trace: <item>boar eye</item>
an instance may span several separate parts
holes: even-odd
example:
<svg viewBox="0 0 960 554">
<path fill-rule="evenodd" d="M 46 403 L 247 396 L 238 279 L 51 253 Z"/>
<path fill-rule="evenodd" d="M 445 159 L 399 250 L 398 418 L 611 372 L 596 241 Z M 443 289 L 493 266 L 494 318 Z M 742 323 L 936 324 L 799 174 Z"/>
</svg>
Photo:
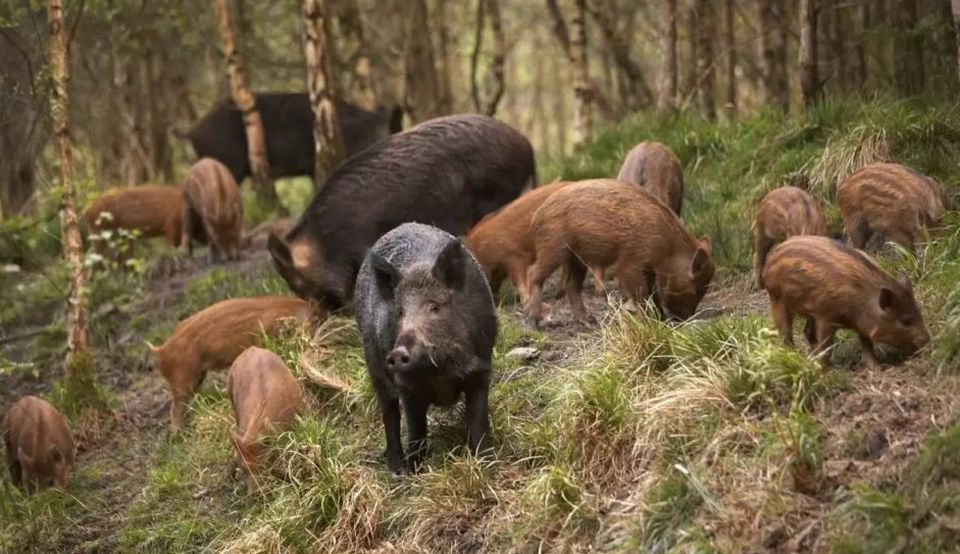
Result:
<svg viewBox="0 0 960 554">
<path fill-rule="evenodd" d="M 441 310 L 439 304 L 435 303 L 430 303 L 428 307 L 429 311 L 432 313 L 437 313 Z"/>
</svg>

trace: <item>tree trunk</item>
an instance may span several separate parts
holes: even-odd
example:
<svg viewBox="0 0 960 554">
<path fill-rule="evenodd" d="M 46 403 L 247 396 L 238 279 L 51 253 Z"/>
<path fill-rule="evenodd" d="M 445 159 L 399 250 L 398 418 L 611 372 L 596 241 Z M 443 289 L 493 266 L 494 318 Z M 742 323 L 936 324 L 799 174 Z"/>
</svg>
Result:
<svg viewBox="0 0 960 554">
<path fill-rule="evenodd" d="M 446 0 L 437 0 L 435 8 L 436 18 L 436 25 L 438 33 L 437 72 L 438 78 L 440 110 L 444 113 L 454 113 L 453 97 L 450 68 L 451 63 L 449 53 L 449 37 L 446 8 Z"/>
<path fill-rule="evenodd" d="M 504 66 L 506 48 L 498 0 L 478 0 L 474 44 L 474 48 L 471 55 L 471 93 L 475 111 L 494 116 L 505 89 L 505 75 Z M 492 90 L 488 93 L 488 97 L 485 101 L 478 81 L 478 70 L 480 54 L 483 42 L 483 33 L 485 25 L 487 11 L 489 11 L 491 28 L 493 36 L 493 54 L 490 72 L 492 79 Z"/>
<path fill-rule="evenodd" d="M 631 41 L 618 30 L 615 19 L 611 17 L 615 10 L 615 6 L 598 5 L 596 0 L 588 4 L 591 16 L 598 26 L 621 73 L 626 79 L 628 86 L 628 92 L 626 102 L 627 108 L 633 111 L 650 104 L 654 101 L 653 94 L 643 75 L 642 69 L 634 61 L 631 56 Z"/>
<path fill-rule="evenodd" d="M 737 67 L 737 57 L 735 37 L 735 0 L 726 0 L 725 5 L 725 47 L 727 51 L 727 66 L 726 99 L 724 107 L 727 113 L 728 119 L 732 120 L 736 118 L 738 105 L 736 69 Z"/>
<path fill-rule="evenodd" d="M 581 146 L 589 139 L 592 133 L 593 118 L 592 109 L 592 84 L 589 74 L 589 65 L 587 54 L 586 5 L 586 0 L 576 0 L 574 15 L 571 21 L 572 35 L 570 44 L 574 78 L 575 111 L 574 116 L 574 147 Z"/>
<path fill-rule="evenodd" d="M 917 7 L 916 0 L 899 0 L 893 8 L 895 35 L 894 65 L 896 86 L 900 95 L 907 96 L 916 94 L 923 90 L 925 81 L 923 51 L 919 37 L 915 36 L 917 21 Z"/>
<path fill-rule="evenodd" d="M 171 117 L 168 99 L 170 93 L 171 81 L 168 74 L 169 60 L 165 50 L 159 49 L 149 54 L 147 67 L 148 85 L 148 94 L 150 121 L 151 163 L 153 178 L 161 174 L 166 182 L 172 183 L 174 179 L 172 148 L 170 142 Z"/>
<path fill-rule="evenodd" d="M 713 50 L 715 22 L 713 7 L 713 0 L 697 0 L 695 6 L 695 27 L 697 38 L 697 56 L 696 61 L 698 82 L 697 87 L 697 94 L 701 112 L 708 120 L 716 120 L 715 85 L 715 77 L 714 48 Z"/>
<path fill-rule="evenodd" d="M 677 82 L 677 0 L 661 0 L 662 4 L 660 73 L 658 81 L 658 95 L 657 108 L 663 112 L 671 112 L 676 110 Z"/>
<path fill-rule="evenodd" d="M 328 9 L 327 0 L 303 0 L 302 9 L 303 21 L 303 36 L 307 83 L 310 101 L 315 116 L 314 125 L 315 160 L 314 179 L 315 189 L 319 190 L 329 174 L 344 157 L 344 148 L 337 123 L 337 117 L 334 100 L 335 96 L 335 82 L 332 76 L 329 43 L 331 39 L 330 28 L 330 15 Z"/>
<path fill-rule="evenodd" d="M 427 8 L 425 0 L 409 0 L 409 15 L 405 31 L 404 88 L 404 102 L 407 111 L 415 122 L 421 122 L 442 115 L 439 89 Z"/>
<path fill-rule="evenodd" d="M 820 100 L 821 92 L 821 84 L 818 65 L 818 38 L 817 34 L 818 0 L 801 0 L 800 7 L 801 34 L 799 60 L 801 72 L 801 87 L 804 105 L 809 106 Z"/>
<path fill-rule="evenodd" d="M 46 111 L 44 93 L 36 88 L 37 71 L 45 65 L 40 36 L 21 32 L 20 28 L 7 26 L 0 33 L 0 43 L 4 52 L 0 57 L 0 131 L 0 218 L 31 214 L 36 203 L 31 202 L 35 189 L 35 161 L 41 149 L 48 131 L 41 113 Z"/>
<path fill-rule="evenodd" d="M 71 146 L 70 141 L 68 83 L 69 75 L 66 31 L 61 0 L 50 0 L 48 18 L 50 37 L 50 59 L 53 83 L 51 101 L 51 109 L 55 135 L 57 142 L 62 193 L 61 202 L 61 217 L 63 253 L 69 269 L 69 295 L 67 311 L 67 380 L 78 384 L 91 379 L 89 363 L 81 363 L 89 360 L 88 345 L 86 301 L 86 281 L 83 265 L 83 249 L 76 208 L 76 193 L 71 174 Z"/>
<path fill-rule="evenodd" d="M 235 39 L 226 0 L 211 0 L 216 12 L 220 37 L 226 62 L 231 91 L 234 102 L 242 113 L 247 137 L 249 160 L 254 188 L 260 200 L 271 208 L 277 207 L 278 203 L 270 172 L 263 124 L 255 103 L 255 98 L 248 85 L 246 74 Z"/>
<path fill-rule="evenodd" d="M 573 65 L 574 61 L 570 37 L 565 21 L 556 0 L 545 0 L 548 13 L 553 21 L 553 33 L 569 62 Z M 589 80 L 591 95 L 591 100 L 595 102 L 596 106 L 605 117 L 610 120 L 615 120 L 618 116 L 603 91 L 598 88 L 592 80 Z"/>
<path fill-rule="evenodd" d="M 760 26 L 760 58 L 761 78 L 763 86 L 763 98 L 766 103 L 772 103 L 778 106 L 786 113 L 789 109 L 789 86 L 786 70 L 786 36 L 782 31 L 785 26 L 786 13 L 780 0 L 758 0 L 758 18 Z"/>
<path fill-rule="evenodd" d="M 371 63 L 363 25 L 363 21 L 355 0 L 339 0 L 340 9 L 339 18 L 340 26 L 343 31 L 345 41 L 351 53 L 348 59 L 352 60 L 353 72 L 353 81 L 348 93 L 355 104 L 371 112 L 377 108 L 377 96 L 373 86 L 371 74 Z"/>
<path fill-rule="evenodd" d="M 958 79 L 960 81 L 960 0 L 951 0 L 951 6 L 953 18 L 953 24 L 956 48 Z"/>
</svg>

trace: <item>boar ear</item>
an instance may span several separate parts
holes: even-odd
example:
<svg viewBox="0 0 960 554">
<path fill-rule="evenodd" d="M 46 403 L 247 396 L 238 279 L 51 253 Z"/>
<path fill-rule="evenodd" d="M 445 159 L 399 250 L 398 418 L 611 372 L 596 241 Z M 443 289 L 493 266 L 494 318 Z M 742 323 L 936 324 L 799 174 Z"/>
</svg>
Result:
<svg viewBox="0 0 960 554">
<path fill-rule="evenodd" d="M 374 253 L 370 253 L 369 255 L 375 282 L 378 290 L 383 298 L 389 300 L 393 299 L 394 295 L 394 290 L 401 279 L 401 275 L 394 265 L 381 255 Z"/>
<path fill-rule="evenodd" d="M 895 292 L 887 287 L 883 287 L 880 291 L 879 302 L 879 306 L 883 311 L 888 312 L 894 308 L 897 300 L 897 296 Z"/>
<path fill-rule="evenodd" d="M 433 268 L 433 275 L 442 283 L 454 289 L 461 289 L 465 280 L 465 259 L 462 242 L 457 238 L 449 243 L 438 256 Z"/>
<path fill-rule="evenodd" d="M 289 247 L 287 243 L 273 232 L 269 232 L 268 237 L 267 246 L 270 253 L 274 260 L 279 264 L 286 267 L 292 267 L 293 263 Z"/>
<path fill-rule="evenodd" d="M 701 274 L 704 270 L 709 260 L 709 243 L 707 248 L 699 247 L 695 253 L 692 263 L 691 271 L 694 276 Z"/>
<path fill-rule="evenodd" d="M 901 271 L 898 275 L 896 280 L 899 285 L 909 292 L 913 290 L 911 281 L 905 272 Z"/>
</svg>

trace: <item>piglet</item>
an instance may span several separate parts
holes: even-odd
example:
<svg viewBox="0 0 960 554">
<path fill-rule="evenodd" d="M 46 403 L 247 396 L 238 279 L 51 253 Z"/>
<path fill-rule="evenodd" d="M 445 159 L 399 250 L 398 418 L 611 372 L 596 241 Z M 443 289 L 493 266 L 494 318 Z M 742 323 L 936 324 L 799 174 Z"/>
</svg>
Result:
<svg viewBox="0 0 960 554">
<path fill-rule="evenodd" d="M 22 484 L 28 490 L 40 486 L 49 486 L 53 484 L 63 489 L 67 487 L 75 453 L 73 438 L 66 420 L 59 411 L 48 402 L 35 396 L 25 396 L 19 400 L 9 409 L 0 425 L 0 432 L 3 436 L 6 449 L 8 465 L 12 481 L 18 485 Z"/>
</svg>

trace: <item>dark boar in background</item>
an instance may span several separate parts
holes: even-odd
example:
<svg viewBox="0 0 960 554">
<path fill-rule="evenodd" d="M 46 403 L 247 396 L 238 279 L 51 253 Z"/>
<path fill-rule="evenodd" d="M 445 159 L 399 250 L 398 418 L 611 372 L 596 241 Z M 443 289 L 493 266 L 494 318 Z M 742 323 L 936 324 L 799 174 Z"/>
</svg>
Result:
<svg viewBox="0 0 960 554">
<path fill-rule="evenodd" d="M 257 93 L 254 98 L 263 122 L 268 157 L 272 178 L 305 175 L 313 176 L 315 151 L 313 136 L 314 116 L 307 93 Z M 212 157 L 227 166 L 239 185 L 250 173 L 247 138 L 241 112 L 231 99 L 219 101 L 188 131 L 187 136 L 198 158 Z M 353 155 L 381 139 L 401 130 L 402 113 L 398 108 L 392 109 L 382 108 L 374 113 L 342 101 L 336 101 L 338 123 L 347 156 Z"/>
<path fill-rule="evenodd" d="M 385 429 L 387 466 L 394 472 L 416 471 L 427 432 L 427 409 L 432 404 L 451 406 L 464 394 L 468 443 L 473 452 L 486 450 L 491 446 L 488 406 L 492 351 L 497 333 L 496 311 L 490 289 L 479 264 L 458 239 L 440 229 L 410 222 L 400 226 L 377 240 L 363 264 L 356 286 L 356 317 L 361 334 L 368 371 L 377 394 Z M 406 458 L 400 440 L 400 406 L 407 420 L 408 440 Z"/>
<path fill-rule="evenodd" d="M 837 198 L 844 224 L 845 232 L 852 246 L 862 249 L 877 235 L 895 242 L 906 248 L 916 251 L 925 229 L 936 225 L 944 211 L 943 198 L 940 186 L 932 180 L 903 165 L 888 163 L 874 163 L 863 167 L 845 179 L 838 187 Z"/>
<path fill-rule="evenodd" d="M 40 486 L 49 486 L 54 484 L 63 489 L 67 486 L 71 468 L 74 462 L 74 442 L 66 420 L 59 411 L 48 402 L 35 396 L 25 396 L 17 401 L 7 412 L 0 426 L 0 433 L 4 440 L 11 479 L 14 484 L 22 484 L 27 491 Z"/>
<path fill-rule="evenodd" d="M 279 271 L 294 293 L 305 299 L 316 299 L 330 311 L 343 307 L 351 300 L 356 276 L 368 248 L 386 232 L 405 222 L 418 222 L 432 225 L 455 235 L 463 235 L 479 220 L 517 197 L 525 185 L 535 180 L 535 166 L 532 146 L 522 134 L 495 119 L 480 115 L 458 115 L 433 119 L 405 132 L 389 137 L 343 163 L 334 171 L 295 225 L 283 239 L 270 235 L 268 246 Z"/>
<path fill-rule="evenodd" d="M 643 188 L 610 179 L 598 179 L 578 182 L 562 188 L 549 197 L 535 213 L 531 227 L 534 239 L 535 261 L 528 274 L 529 300 L 526 310 L 528 321 L 536 326 L 540 323 L 543 282 L 560 266 L 566 269 L 566 294 L 575 317 L 582 320 L 588 318 L 581 296 L 581 287 L 588 267 L 611 267 L 625 296 L 639 303 L 653 295 L 656 304 L 665 317 L 684 319 L 691 317 L 705 294 L 714 272 L 710 240 L 708 236 L 698 240 L 672 211 Z"/>
<path fill-rule="evenodd" d="M 193 229 L 202 228 L 210 244 L 211 258 L 216 263 L 224 254 L 229 261 L 238 259 L 243 236 L 243 208 L 239 188 L 226 166 L 212 158 L 202 158 L 191 167 L 184 181 L 183 242 L 192 255 Z"/>
<path fill-rule="evenodd" d="M 806 317 L 805 335 L 815 354 L 823 354 L 823 366 L 829 365 L 829 351 L 837 329 L 850 328 L 859 335 L 862 346 L 862 354 L 869 366 L 877 365 L 872 343 L 876 342 L 917 350 L 930 340 L 909 279 L 903 274 L 895 279 L 886 273 L 869 255 L 827 237 L 800 236 L 790 238 L 773 249 L 766 263 L 763 280 L 770 297 L 771 314 L 783 341 L 793 346 L 793 315 Z"/>
<path fill-rule="evenodd" d="M 637 145 L 627 154 L 616 180 L 644 187 L 655 197 L 664 203 L 679 216 L 681 212 L 684 186 L 683 171 L 679 160 L 672 150 L 664 144 L 654 141 L 644 141 Z"/>
<path fill-rule="evenodd" d="M 768 192 L 760 202 L 754 226 L 755 237 L 754 274 L 759 288 L 763 288 L 763 270 L 769 250 L 777 244 L 792 236 L 809 235 L 828 236 L 827 224 L 815 199 L 807 192 L 799 188 L 791 186 L 784 186 Z"/>
</svg>

